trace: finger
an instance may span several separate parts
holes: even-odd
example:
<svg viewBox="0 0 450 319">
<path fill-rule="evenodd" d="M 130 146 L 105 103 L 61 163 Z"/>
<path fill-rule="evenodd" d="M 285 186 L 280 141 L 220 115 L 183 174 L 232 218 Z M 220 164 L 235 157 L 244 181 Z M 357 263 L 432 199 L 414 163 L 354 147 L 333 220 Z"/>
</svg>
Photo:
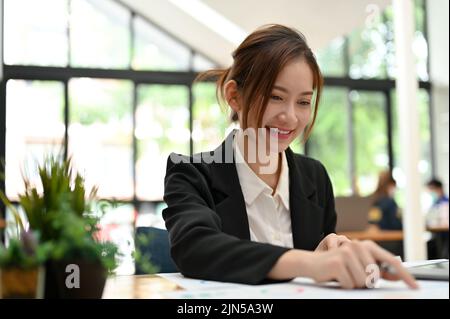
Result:
<svg viewBox="0 0 450 319">
<path fill-rule="evenodd" d="M 354 285 L 359 288 L 365 287 L 366 281 L 366 277 L 365 268 L 363 264 L 360 260 L 357 255 L 358 254 L 355 248 L 356 244 L 352 243 L 354 244 L 349 244 L 343 248 L 344 252 L 345 260 L 347 268 L 353 280 Z"/>
<path fill-rule="evenodd" d="M 373 268 L 371 267 L 378 267 L 378 266 L 375 260 L 372 256 L 370 252 L 367 248 L 365 243 L 357 241 L 355 243 L 355 248 L 357 251 L 357 255 L 364 268 L 366 279 L 365 285 L 367 288 L 372 287 L 377 283 L 375 282 L 371 283 L 367 282 L 368 276 L 372 274 Z"/>
<path fill-rule="evenodd" d="M 353 242 L 350 239 L 345 236 L 341 235 L 339 235 L 338 238 L 338 246 L 340 246 L 346 243 L 348 243 Z"/>
<path fill-rule="evenodd" d="M 396 277 L 394 276 L 382 276 L 385 278 L 391 280 L 403 280 L 410 288 L 417 289 L 418 285 L 413 276 L 404 268 L 399 260 L 395 258 L 395 256 L 390 253 L 377 245 L 374 244 L 369 246 L 372 254 L 376 260 L 386 263 L 391 266 L 392 266 L 395 272 Z"/>
<path fill-rule="evenodd" d="M 338 243 L 337 236 L 332 236 L 334 237 L 329 237 L 326 242 L 326 246 L 327 250 L 331 250 L 336 248 L 338 247 Z"/>
<path fill-rule="evenodd" d="M 354 284 L 350 274 L 347 269 L 347 268 L 343 263 L 343 266 L 338 269 L 338 273 L 336 277 L 337 281 L 338 281 L 342 288 L 347 289 L 352 289 L 354 288 Z"/>
</svg>

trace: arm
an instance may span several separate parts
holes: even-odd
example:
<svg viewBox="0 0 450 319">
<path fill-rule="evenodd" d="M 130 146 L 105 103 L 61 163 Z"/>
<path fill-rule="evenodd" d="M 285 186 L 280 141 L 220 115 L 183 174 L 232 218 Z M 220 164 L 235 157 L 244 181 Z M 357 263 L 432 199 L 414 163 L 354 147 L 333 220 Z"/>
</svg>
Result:
<svg viewBox="0 0 450 319">
<path fill-rule="evenodd" d="M 263 282 L 267 278 L 267 274 L 282 254 L 290 249 L 241 239 L 224 233 L 221 226 L 221 218 L 214 209 L 215 205 L 213 197 L 206 178 L 207 173 L 201 171 L 204 167 L 197 167 L 190 163 L 183 163 L 175 164 L 171 162 L 169 157 L 165 182 L 165 192 L 164 199 L 168 206 L 162 213 L 170 236 L 172 257 L 182 273 L 189 277 L 240 283 L 255 284 Z"/>
<path fill-rule="evenodd" d="M 370 280 L 374 279 L 377 280 L 381 277 L 391 280 L 402 280 L 411 288 L 418 288 L 417 283 L 402 265 L 400 261 L 393 255 L 376 244 L 371 241 L 354 241 L 345 243 L 337 248 L 324 252 L 312 252 L 300 250 L 290 250 L 282 255 L 268 274 L 269 278 L 278 280 L 296 277 L 308 277 L 313 279 L 317 282 L 337 281 L 342 287 L 347 289 L 358 288 L 372 288 L 376 284 Z M 379 264 L 386 264 L 392 266 L 395 270 L 395 275 L 382 272 L 375 279 L 374 267 L 380 271 Z"/>
</svg>

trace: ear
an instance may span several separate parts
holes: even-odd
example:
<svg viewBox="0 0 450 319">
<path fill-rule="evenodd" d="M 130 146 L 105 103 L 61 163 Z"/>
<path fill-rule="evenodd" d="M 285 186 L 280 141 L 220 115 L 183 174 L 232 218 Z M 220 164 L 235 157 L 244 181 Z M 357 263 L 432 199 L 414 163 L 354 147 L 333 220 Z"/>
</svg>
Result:
<svg viewBox="0 0 450 319">
<path fill-rule="evenodd" d="M 229 80 L 229 81 L 225 83 L 224 88 L 225 97 L 226 101 L 232 109 L 234 111 L 239 114 L 240 110 L 241 110 L 240 95 L 238 91 L 237 85 L 236 81 L 232 80 Z"/>
</svg>

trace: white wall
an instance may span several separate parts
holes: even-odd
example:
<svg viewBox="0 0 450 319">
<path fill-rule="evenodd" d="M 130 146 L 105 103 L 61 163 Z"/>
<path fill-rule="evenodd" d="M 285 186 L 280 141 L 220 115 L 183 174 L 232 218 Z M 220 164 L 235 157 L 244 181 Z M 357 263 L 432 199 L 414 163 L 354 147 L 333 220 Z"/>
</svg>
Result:
<svg viewBox="0 0 450 319">
<path fill-rule="evenodd" d="M 449 0 L 427 0 L 428 18 L 428 29 L 430 60 L 430 76 L 433 86 L 432 94 L 433 104 L 433 116 L 432 121 L 434 126 L 435 144 L 436 174 L 444 182 L 447 193 L 449 189 Z"/>
</svg>

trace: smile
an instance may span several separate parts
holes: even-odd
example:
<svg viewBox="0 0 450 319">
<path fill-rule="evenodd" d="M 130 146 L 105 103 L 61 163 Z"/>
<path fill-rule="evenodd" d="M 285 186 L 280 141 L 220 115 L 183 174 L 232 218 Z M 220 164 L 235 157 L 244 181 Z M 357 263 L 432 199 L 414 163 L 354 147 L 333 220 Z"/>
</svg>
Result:
<svg viewBox="0 0 450 319">
<path fill-rule="evenodd" d="M 289 138 L 291 134 L 294 130 L 291 130 L 274 127 L 266 127 L 271 135 L 276 137 L 279 139 L 285 139 Z"/>
</svg>

